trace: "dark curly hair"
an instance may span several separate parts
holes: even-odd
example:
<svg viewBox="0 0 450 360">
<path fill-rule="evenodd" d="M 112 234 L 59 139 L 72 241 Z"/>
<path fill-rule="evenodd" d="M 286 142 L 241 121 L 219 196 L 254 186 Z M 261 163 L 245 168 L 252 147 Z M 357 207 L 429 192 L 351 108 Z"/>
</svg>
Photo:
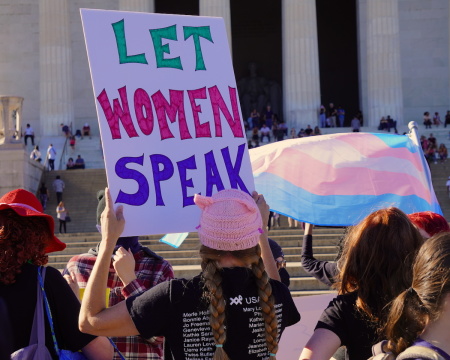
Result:
<svg viewBox="0 0 450 360">
<path fill-rule="evenodd" d="M 48 261 L 48 257 L 44 251 L 45 247 L 52 236 L 46 219 L 37 216 L 25 217 L 20 216 L 12 210 L 9 209 L 0 211 L 0 283 L 7 285 L 15 282 L 17 274 L 19 274 L 24 263 L 28 261 L 36 265 L 45 265 Z"/>
</svg>

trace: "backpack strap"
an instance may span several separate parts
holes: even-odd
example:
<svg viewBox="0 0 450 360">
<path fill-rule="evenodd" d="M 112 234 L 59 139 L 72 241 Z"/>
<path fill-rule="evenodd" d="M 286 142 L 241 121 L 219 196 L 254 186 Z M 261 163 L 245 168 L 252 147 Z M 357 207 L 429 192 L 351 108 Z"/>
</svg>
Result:
<svg viewBox="0 0 450 360">
<path fill-rule="evenodd" d="M 373 356 L 368 359 L 369 360 L 395 360 L 395 358 L 393 354 L 391 353 L 380 353 L 378 354 Z"/>
<path fill-rule="evenodd" d="M 40 285 L 39 279 L 37 279 L 37 297 L 35 310 L 32 328 L 30 335 L 29 345 L 36 344 L 40 345 L 45 346 L 45 324 L 43 306 L 43 296 L 42 291 Z M 38 274 L 39 276 L 40 267 L 38 267 Z M 45 271 L 44 276 L 45 278 Z"/>
<path fill-rule="evenodd" d="M 397 356 L 396 360 L 416 359 L 417 358 L 431 360 L 445 360 L 445 358 L 432 349 L 422 346 L 415 345 L 415 346 L 408 347 L 408 348 Z"/>
<path fill-rule="evenodd" d="M 52 316 L 49 304 L 44 287 L 44 282 L 46 270 L 46 268 L 42 266 L 41 265 L 38 269 L 38 275 L 39 283 L 44 301 L 47 318 L 50 326 L 53 341 L 56 354 L 60 357 L 60 350 L 58 345 L 54 328 L 53 323 Z M 42 272 L 41 274 L 41 270 L 42 268 Z"/>
</svg>

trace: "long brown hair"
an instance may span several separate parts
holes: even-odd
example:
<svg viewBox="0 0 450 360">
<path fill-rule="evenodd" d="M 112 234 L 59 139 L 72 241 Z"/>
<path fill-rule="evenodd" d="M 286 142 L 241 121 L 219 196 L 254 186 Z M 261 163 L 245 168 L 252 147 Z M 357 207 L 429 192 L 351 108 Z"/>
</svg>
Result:
<svg viewBox="0 0 450 360">
<path fill-rule="evenodd" d="M 252 272 L 255 275 L 259 298 L 259 302 L 265 324 L 265 334 L 267 347 L 270 353 L 276 354 L 278 350 L 278 336 L 277 319 L 274 306 L 275 300 L 272 292 L 272 288 L 261 257 L 261 250 L 259 245 L 248 249 L 229 252 L 212 249 L 203 245 L 200 247 L 200 255 L 202 259 L 202 273 L 207 293 L 206 295 L 209 300 L 210 322 L 214 339 L 216 345 L 223 345 L 226 340 L 226 331 L 224 327 L 225 321 L 225 301 L 221 283 L 222 283 L 221 267 L 218 263 L 219 259 L 230 254 L 244 263 L 251 265 Z M 222 347 L 216 347 L 213 360 L 229 360 L 228 356 Z"/>
<path fill-rule="evenodd" d="M 357 307 L 373 321 L 380 321 L 383 326 L 388 313 L 387 304 L 405 289 L 409 287 L 412 277 L 412 262 L 417 251 L 423 242 L 422 238 L 417 230 L 405 214 L 397 208 L 391 207 L 373 212 L 360 223 L 350 229 L 345 240 L 342 256 L 338 262 L 339 273 L 333 286 L 342 294 L 357 291 Z"/>
<path fill-rule="evenodd" d="M 397 355 L 411 345 L 416 338 L 422 333 L 428 321 L 435 321 L 440 317 L 442 310 L 442 304 L 444 296 L 450 292 L 450 233 L 440 233 L 427 240 L 418 252 L 413 268 L 413 280 L 410 288 L 404 291 L 393 301 L 386 326 L 385 333 L 389 340 L 388 349 Z"/>
<path fill-rule="evenodd" d="M 0 211 L 0 282 L 7 285 L 15 282 L 17 273 L 19 274 L 24 263 L 28 261 L 36 265 L 45 265 L 48 261 L 48 257 L 44 251 L 47 244 L 52 235 L 50 232 L 48 224 L 45 218 L 35 216 L 25 217 L 20 216 L 12 210 L 9 209 Z"/>
</svg>

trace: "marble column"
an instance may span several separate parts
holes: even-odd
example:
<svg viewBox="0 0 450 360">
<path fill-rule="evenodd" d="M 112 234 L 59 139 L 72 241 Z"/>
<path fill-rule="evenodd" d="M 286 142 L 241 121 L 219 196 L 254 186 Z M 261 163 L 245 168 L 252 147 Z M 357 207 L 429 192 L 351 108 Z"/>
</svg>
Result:
<svg viewBox="0 0 450 360">
<path fill-rule="evenodd" d="M 402 75 L 400 53 L 398 0 L 379 0 L 375 1 L 367 1 L 366 6 L 367 62 L 367 99 L 368 109 L 366 110 L 365 125 L 374 126 L 378 126 L 381 117 L 389 115 L 401 125 L 403 122 L 403 106 Z"/>
<path fill-rule="evenodd" d="M 153 13 L 154 11 L 154 0 L 119 0 L 119 10 L 138 12 L 142 12 Z"/>
<path fill-rule="evenodd" d="M 224 20 L 227 33 L 227 36 L 230 48 L 230 51 L 232 51 L 232 44 L 231 23 L 230 0 L 199 0 L 199 10 L 200 16 L 207 16 L 222 17 Z"/>
<path fill-rule="evenodd" d="M 60 123 L 71 125 L 74 119 L 72 67 L 72 62 L 68 0 L 40 0 L 39 5 L 39 31 L 40 53 L 40 120 L 41 136 L 51 136 L 60 135 L 61 131 Z"/>
<path fill-rule="evenodd" d="M 316 0 L 283 0 L 282 5 L 282 22 L 283 60 L 283 82 L 284 116 L 288 127 L 295 128 L 297 132 L 309 124 L 313 127 L 318 124 L 318 110 L 320 106 L 320 85 L 316 7 Z"/>
</svg>

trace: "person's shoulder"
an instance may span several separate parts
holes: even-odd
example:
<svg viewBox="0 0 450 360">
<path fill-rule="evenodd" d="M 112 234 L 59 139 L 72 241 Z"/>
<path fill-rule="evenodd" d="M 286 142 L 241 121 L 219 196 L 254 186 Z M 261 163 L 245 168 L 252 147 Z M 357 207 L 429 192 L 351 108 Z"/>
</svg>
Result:
<svg viewBox="0 0 450 360">
<path fill-rule="evenodd" d="M 333 308 L 337 311 L 348 315 L 352 314 L 356 304 L 357 296 L 357 292 L 352 292 L 354 293 L 350 293 L 342 295 L 338 295 L 330 301 L 329 305 L 328 305 L 327 309 Z"/>
<path fill-rule="evenodd" d="M 69 260 L 67 264 L 67 268 L 75 266 L 76 267 L 81 267 L 81 266 L 85 267 L 91 265 L 92 267 L 97 258 L 96 256 L 86 253 L 82 254 L 76 255 Z"/>
<path fill-rule="evenodd" d="M 289 289 L 281 282 L 277 280 L 273 279 L 269 279 L 269 281 L 271 285 L 273 290 L 279 291 L 282 292 L 289 292 Z"/>
<path fill-rule="evenodd" d="M 62 276 L 61 272 L 57 269 L 51 266 L 46 266 L 46 270 L 45 279 L 51 282 L 57 281 L 61 281 L 62 277 Z"/>
</svg>

